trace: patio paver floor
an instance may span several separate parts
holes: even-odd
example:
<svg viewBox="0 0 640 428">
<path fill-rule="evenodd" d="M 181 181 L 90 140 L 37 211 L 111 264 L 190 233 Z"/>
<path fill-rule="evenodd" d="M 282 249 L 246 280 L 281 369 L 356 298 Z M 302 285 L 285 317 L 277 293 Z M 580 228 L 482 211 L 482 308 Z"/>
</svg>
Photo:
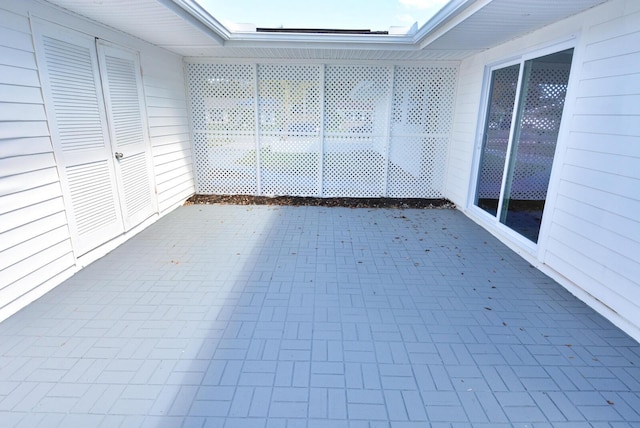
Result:
<svg viewBox="0 0 640 428">
<path fill-rule="evenodd" d="M 4 322 L 0 324 L 0 427 L 447 427 L 551 426 L 556 427 L 640 427 L 640 345 L 455 210 L 402 210 L 299 207 L 197 205 L 181 207 Z"/>
</svg>

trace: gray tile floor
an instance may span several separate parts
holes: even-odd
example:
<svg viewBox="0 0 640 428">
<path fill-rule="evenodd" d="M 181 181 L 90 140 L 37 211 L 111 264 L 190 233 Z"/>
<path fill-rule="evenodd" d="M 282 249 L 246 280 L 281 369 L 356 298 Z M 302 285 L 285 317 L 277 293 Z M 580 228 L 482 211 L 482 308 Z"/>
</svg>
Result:
<svg viewBox="0 0 640 428">
<path fill-rule="evenodd" d="M 458 212 L 449 210 L 379 210 L 306 207 L 183 206 L 0 325 L 0 427 L 449 427 L 621 427 L 640 426 L 640 345 L 532 267 Z"/>
</svg>

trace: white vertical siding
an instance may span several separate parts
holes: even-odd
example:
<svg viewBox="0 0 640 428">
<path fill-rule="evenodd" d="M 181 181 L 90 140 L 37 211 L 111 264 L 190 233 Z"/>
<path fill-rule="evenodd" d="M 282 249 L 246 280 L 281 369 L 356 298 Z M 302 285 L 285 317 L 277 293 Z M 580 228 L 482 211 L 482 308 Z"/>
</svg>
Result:
<svg viewBox="0 0 640 428">
<path fill-rule="evenodd" d="M 88 256 L 77 258 L 71 243 L 66 209 L 50 136 L 33 45 L 29 15 L 53 20 L 62 25 L 118 44 L 139 51 L 144 72 L 144 83 L 159 211 L 153 218 L 168 212 L 192 194 L 194 188 L 182 58 L 163 50 L 41 3 L 26 0 L 21 2 L 12 2 L 0 4 L 0 320 L 4 319 L 60 283 L 86 264 L 130 236 L 124 235 Z"/>
<path fill-rule="evenodd" d="M 37 297 L 36 288 L 49 288 L 71 274 L 74 262 L 60 186 L 42 98 L 28 19 L 24 17 L 0 8 L 0 320 L 6 317 Z"/>
<path fill-rule="evenodd" d="M 560 136 L 537 253 L 524 255 L 635 337 L 640 340 L 640 214 L 640 2 L 632 0 L 613 0 L 605 4 L 555 24 L 522 38 L 469 58 L 462 63 L 447 181 L 447 196 L 479 222 L 484 222 L 470 210 L 469 189 L 473 174 L 473 156 L 476 143 L 479 113 L 484 107 L 480 101 L 485 66 L 564 40 L 573 35 L 577 37 L 566 115 L 563 119 L 564 129 Z M 517 244 L 494 229 L 495 233 L 517 250 Z"/>
<path fill-rule="evenodd" d="M 185 90 L 184 69 L 182 59 L 174 55 L 168 53 L 164 55 L 142 56 L 142 62 L 151 140 L 159 208 L 161 213 L 180 203 L 193 194 L 195 190 L 189 123 Z"/>
</svg>

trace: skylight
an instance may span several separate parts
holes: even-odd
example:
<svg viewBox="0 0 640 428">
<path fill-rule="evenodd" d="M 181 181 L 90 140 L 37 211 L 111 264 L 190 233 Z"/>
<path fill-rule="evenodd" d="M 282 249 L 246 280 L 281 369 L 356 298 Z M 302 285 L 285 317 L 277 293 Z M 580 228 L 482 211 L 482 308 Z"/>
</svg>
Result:
<svg viewBox="0 0 640 428">
<path fill-rule="evenodd" d="M 450 0 L 324 0 L 320 1 L 286 0 L 195 0 L 206 10 L 232 32 L 241 31 L 252 31 L 251 28 L 274 29 L 331 29 L 368 31 L 374 34 L 382 34 L 392 27 L 405 27 L 407 33 L 416 23 L 419 28 L 446 4 Z"/>
</svg>

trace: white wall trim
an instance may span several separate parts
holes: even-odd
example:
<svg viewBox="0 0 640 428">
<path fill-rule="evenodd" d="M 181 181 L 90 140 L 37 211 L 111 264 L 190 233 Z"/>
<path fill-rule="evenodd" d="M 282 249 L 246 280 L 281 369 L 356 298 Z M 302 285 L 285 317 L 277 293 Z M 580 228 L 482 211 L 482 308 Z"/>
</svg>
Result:
<svg viewBox="0 0 640 428">
<path fill-rule="evenodd" d="M 461 61 L 457 60 L 346 60 L 324 59 L 277 59 L 277 60 L 266 58 L 239 58 L 197 57 L 183 57 L 184 62 L 188 64 L 245 64 L 276 65 L 325 65 L 329 66 L 334 65 L 367 66 L 415 66 L 440 67 L 444 68 L 453 67 L 459 67 Z"/>
</svg>

